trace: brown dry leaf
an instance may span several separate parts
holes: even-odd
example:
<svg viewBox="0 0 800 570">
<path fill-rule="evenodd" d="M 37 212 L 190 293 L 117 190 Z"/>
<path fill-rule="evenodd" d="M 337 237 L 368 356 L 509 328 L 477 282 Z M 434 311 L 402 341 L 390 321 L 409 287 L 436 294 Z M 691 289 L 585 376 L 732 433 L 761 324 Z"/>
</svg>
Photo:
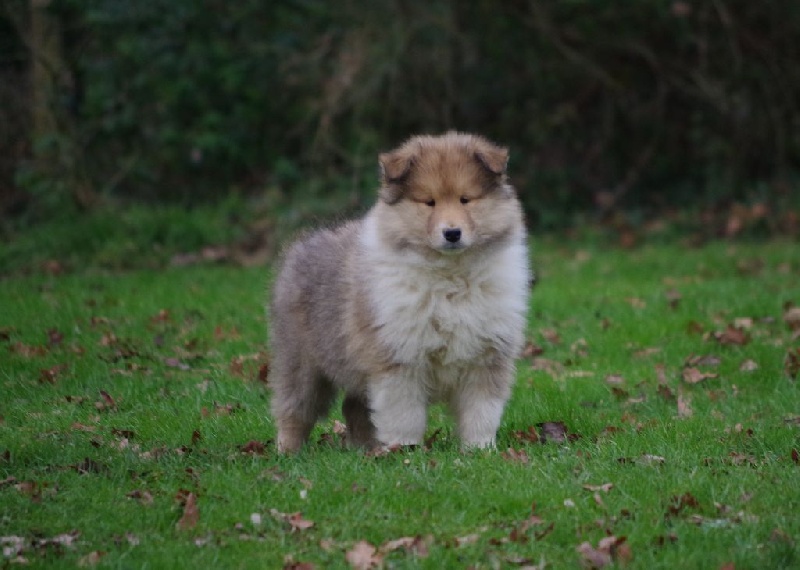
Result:
<svg viewBox="0 0 800 570">
<path fill-rule="evenodd" d="M 750 336 L 745 332 L 743 330 L 732 325 L 728 325 L 725 331 L 719 332 L 715 332 L 714 336 L 719 343 L 723 345 L 731 345 L 744 346 L 750 342 Z"/>
<path fill-rule="evenodd" d="M 176 524 L 176 528 L 181 531 L 193 529 L 197 524 L 199 520 L 199 510 L 196 501 L 197 499 L 195 494 L 190 492 L 186 495 L 185 500 L 183 514 L 180 520 Z"/>
<path fill-rule="evenodd" d="M 44 356 L 47 352 L 47 348 L 43 346 L 36 346 L 26 345 L 19 341 L 9 347 L 10 351 L 26 358 L 32 358 Z"/>
<path fill-rule="evenodd" d="M 414 537 L 404 537 L 397 539 L 388 541 L 381 545 L 379 552 L 383 554 L 391 552 L 402 548 L 407 552 L 411 553 L 421 558 L 426 558 L 429 554 L 429 543 L 432 542 L 432 536 L 424 537 L 418 535 Z"/>
<path fill-rule="evenodd" d="M 103 402 L 97 402 L 95 405 L 96 408 L 101 409 L 107 408 L 112 409 L 116 409 L 116 403 L 114 399 L 110 395 L 106 390 L 100 390 L 100 394 Z M 98 405 L 100 403 L 102 404 L 99 408 Z"/>
<path fill-rule="evenodd" d="M 40 370 L 39 383 L 45 384 L 43 383 L 55 384 L 59 378 L 62 372 L 66 370 L 67 366 L 63 364 L 59 364 L 47 369 Z"/>
<path fill-rule="evenodd" d="M 662 349 L 657 347 L 647 347 L 640 349 L 633 352 L 633 356 L 637 358 L 644 358 L 659 354 L 662 352 Z"/>
<path fill-rule="evenodd" d="M 555 422 L 545 422 L 536 424 L 540 432 L 540 439 L 542 443 L 546 443 L 550 442 L 557 443 L 562 443 L 566 441 L 568 437 L 568 431 L 566 426 L 563 422 L 557 421 Z"/>
<path fill-rule="evenodd" d="M 581 555 L 583 565 L 590 568 L 597 569 L 602 568 L 616 562 L 622 564 L 629 562 L 632 558 L 632 553 L 626 537 L 617 537 L 612 535 L 605 537 L 599 541 L 597 548 L 594 548 L 589 542 L 585 542 L 579 545 L 576 549 Z"/>
<path fill-rule="evenodd" d="M 637 459 L 637 463 L 644 465 L 661 465 L 665 463 L 665 457 L 651 454 L 643 454 Z"/>
<path fill-rule="evenodd" d="M 480 534 L 475 533 L 459 537 L 455 537 L 454 540 L 456 547 L 460 547 L 466 545 L 476 543 L 480 538 Z"/>
<path fill-rule="evenodd" d="M 625 378 L 620 375 L 616 374 L 613 374 L 606 376 L 605 381 L 607 385 L 614 386 L 621 386 L 625 384 Z"/>
<path fill-rule="evenodd" d="M 800 307 L 790 306 L 789 305 L 783 315 L 783 319 L 787 326 L 791 331 L 800 331 Z"/>
<path fill-rule="evenodd" d="M 564 367 L 560 362 L 540 357 L 532 358 L 531 366 L 531 370 L 543 371 L 549 374 L 551 377 L 556 378 L 562 375 L 564 371 Z"/>
<path fill-rule="evenodd" d="M 689 367 L 684 369 L 682 373 L 682 377 L 684 381 L 689 384 L 696 384 L 708 379 L 718 378 L 718 375 L 714 373 L 708 373 L 702 372 L 698 369 L 693 367 Z"/>
<path fill-rule="evenodd" d="M 791 458 L 793 462 L 797 465 L 800 465 L 800 453 L 796 448 L 792 448 L 791 453 Z"/>
<path fill-rule="evenodd" d="M 583 565 L 595 569 L 602 568 L 611 564 L 612 560 L 610 554 L 596 549 L 588 541 L 582 543 L 576 547 L 577 552 L 581 555 Z"/>
<path fill-rule="evenodd" d="M 303 519 L 301 512 L 288 513 L 283 513 L 275 509 L 270 509 L 270 513 L 275 519 L 283 521 L 289 524 L 290 530 L 292 532 L 305 530 L 314 526 L 314 522 L 309 520 Z"/>
<path fill-rule="evenodd" d="M 135 490 L 126 494 L 126 497 L 136 500 L 143 505 L 151 505 L 154 500 L 153 495 L 149 491 L 145 490 Z"/>
<path fill-rule="evenodd" d="M 304 562 L 286 561 L 282 569 L 283 570 L 315 570 L 316 566 L 312 563 L 308 562 Z"/>
<path fill-rule="evenodd" d="M 685 508 L 691 508 L 695 509 L 700 507 L 699 502 L 691 493 L 687 492 L 680 496 L 673 496 L 667 510 L 667 514 L 673 516 L 680 514 Z"/>
<path fill-rule="evenodd" d="M 676 398 L 674 391 L 668 386 L 664 384 L 659 384 L 657 390 L 657 394 L 662 398 L 667 401 L 674 401 Z"/>
<path fill-rule="evenodd" d="M 347 551 L 345 556 L 346 560 L 351 567 L 356 570 L 367 570 L 380 565 L 383 557 L 379 554 L 374 546 L 365 541 L 360 541 L 355 544 L 351 550 Z"/>
<path fill-rule="evenodd" d="M 556 330 L 548 328 L 544 328 L 539 331 L 545 340 L 554 345 L 558 345 L 561 344 L 561 340 L 560 336 Z"/>
<path fill-rule="evenodd" d="M 544 349 L 540 346 L 530 341 L 528 341 L 521 354 L 521 358 L 527 358 L 539 356 L 544 353 Z"/>
<path fill-rule="evenodd" d="M 625 299 L 626 303 L 627 301 L 631 307 L 635 309 L 644 309 L 647 305 L 645 301 L 639 298 L 634 297 L 630 297 Z"/>
<path fill-rule="evenodd" d="M 501 457 L 507 461 L 516 462 L 524 464 L 529 464 L 529 458 L 524 449 L 516 450 L 510 447 L 506 451 L 501 453 Z"/>
<path fill-rule="evenodd" d="M 314 527 L 314 522 L 309 520 L 303 519 L 301 512 L 295 512 L 287 515 L 286 519 L 290 526 L 292 532 L 305 530 Z"/>
<path fill-rule="evenodd" d="M 254 440 L 250 440 L 239 448 L 240 452 L 244 454 L 255 455 L 265 455 L 266 451 L 266 448 L 264 443 Z"/>
<path fill-rule="evenodd" d="M 534 426 L 530 426 L 524 431 L 520 430 L 513 432 L 513 436 L 520 441 L 534 443 L 539 443 L 539 437 Z"/>
<path fill-rule="evenodd" d="M 747 359 L 740 364 L 739 370 L 743 372 L 751 372 L 759 369 L 759 365 L 755 361 L 751 359 Z"/>
<path fill-rule="evenodd" d="M 691 407 L 691 398 L 680 393 L 677 398 L 677 402 L 678 418 L 687 418 L 693 416 L 693 411 Z"/>
<path fill-rule="evenodd" d="M 665 297 L 668 303 L 669 307 L 673 310 L 677 309 L 682 299 L 682 294 L 678 291 L 674 289 L 670 289 L 665 292 Z"/>
<path fill-rule="evenodd" d="M 604 483 L 606 484 L 597 485 L 585 484 L 582 486 L 584 490 L 595 492 L 601 491 L 607 493 L 614 487 L 614 483 Z"/>
<path fill-rule="evenodd" d="M 82 557 L 78 561 L 78 567 L 92 567 L 97 565 L 107 553 L 104 551 L 93 551 L 88 554 Z"/>
<path fill-rule="evenodd" d="M 715 367 L 721 365 L 721 358 L 714 355 L 695 355 L 693 354 L 686 358 L 684 362 L 686 367 L 696 367 L 700 366 L 709 367 Z"/>
</svg>

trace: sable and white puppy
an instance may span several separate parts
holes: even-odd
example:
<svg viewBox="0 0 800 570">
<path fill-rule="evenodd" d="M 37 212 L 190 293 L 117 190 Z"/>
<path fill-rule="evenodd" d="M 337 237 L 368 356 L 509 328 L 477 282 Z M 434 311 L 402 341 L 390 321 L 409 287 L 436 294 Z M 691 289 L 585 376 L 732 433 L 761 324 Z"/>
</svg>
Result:
<svg viewBox="0 0 800 570">
<path fill-rule="evenodd" d="M 526 236 L 520 204 L 506 177 L 507 150 L 471 134 L 449 133 L 442 136 L 416 136 L 394 151 L 380 155 L 381 179 L 379 199 L 363 219 L 307 235 L 289 248 L 274 286 L 270 318 L 272 410 L 278 426 L 277 447 L 282 452 L 301 448 L 317 420 L 326 414 L 339 389 L 345 392 L 343 408 L 350 443 L 365 446 L 421 443 L 425 430 L 429 403 L 447 401 L 456 420 L 458 433 L 464 447 L 492 447 L 515 376 L 514 360 L 521 348 L 526 322 L 529 276 Z"/>
</svg>

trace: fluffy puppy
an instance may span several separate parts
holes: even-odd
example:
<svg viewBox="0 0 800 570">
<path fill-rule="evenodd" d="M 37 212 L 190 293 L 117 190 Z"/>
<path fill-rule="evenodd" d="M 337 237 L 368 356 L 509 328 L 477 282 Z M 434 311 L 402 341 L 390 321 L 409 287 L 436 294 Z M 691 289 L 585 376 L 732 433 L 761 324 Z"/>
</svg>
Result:
<svg viewBox="0 0 800 570">
<path fill-rule="evenodd" d="M 526 235 L 520 203 L 506 178 L 507 151 L 478 136 L 450 132 L 442 136 L 415 136 L 396 150 L 380 155 L 381 181 L 378 200 L 364 218 L 310 234 L 293 244 L 287 251 L 273 289 L 270 321 L 272 410 L 278 427 L 277 446 L 282 453 L 300 449 L 317 420 L 326 414 L 339 389 L 345 392 L 343 407 L 349 443 L 362 446 L 419 444 L 425 434 L 428 405 L 441 400 L 449 404 L 463 447 L 492 447 L 515 376 L 514 360 L 521 348 L 526 322 L 529 276 Z"/>
</svg>

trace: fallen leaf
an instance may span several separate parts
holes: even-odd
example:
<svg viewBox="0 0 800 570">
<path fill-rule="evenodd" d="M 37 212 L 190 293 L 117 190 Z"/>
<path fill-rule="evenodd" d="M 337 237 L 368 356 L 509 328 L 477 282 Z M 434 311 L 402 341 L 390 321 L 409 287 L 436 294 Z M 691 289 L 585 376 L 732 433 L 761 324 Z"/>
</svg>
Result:
<svg viewBox="0 0 800 570">
<path fill-rule="evenodd" d="M 751 359 L 747 359 L 740 364 L 739 370 L 743 372 L 751 372 L 757 370 L 759 367 L 757 363 Z"/>
<path fill-rule="evenodd" d="M 532 443 L 539 443 L 539 436 L 534 426 L 530 426 L 524 431 L 520 430 L 513 432 L 513 436 L 520 441 Z"/>
<path fill-rule="evenodd" d="M 632 308 L 637 309 L 643 309 L 647 306 L 646 302 L 639 298 L 634 297 L 630 297 L 625 299 Z"/>
<path fill-rule="evenodd" d="M 581 487 L 585 490 L 593 492 L 601 491 L 607 493 L 614 487 L 614 483 L 604 483 L 606 484 L 598 485 L 585 484 Z"/>
<path fill-rule="evenodd" d="M 152 504 L 154 500 L 152 495 L 149 491 L 145 490 L 135 490 L 126 494 L 126 497 L 139 501 L 143 505 L 148 505 Z"/>
<path fill-rule="evenodd" d="M 535 425 L 540 429 L 540 439 L 542 443 L 546 443 L 550 442 L 557 443 L 562 443 L 566 441 L 568 437 L 568 431 L 566 426 L 563 422 L 557 421 L 555 422 L 543 422 Z"/>
<path fill-rule="evenodd" d="M 30 346 L 18 341 L 10 346 L 10 351 L 26 358 L 32 358 L 44 356 L 47 352 L 46 348 L 42 346 Z"/>
<path fill-rule="evenodd" d="M 647 347 L 642 349 L 636 350 L 633 354 L 634 357 L 640 358 L 644 358 L 659 354 L 662 352 L 662 348 L 653 347 Z"/>
<path fill-rule="evenodd" d="M 301 512 L 287 513 L 283 513 L 275 509 L 270 509 L 270 514 L 276 519 L 288 523 L 291 531 L 292 532 L 305 530 L 314 526 L 314 522 L 309 520 L 303 519 Z"/>
<path fill-rule="evenodd" d="M 707 379 L 717 378 L 718 375 L 714 373 L 706 373 L 702 372 L 698 369 L 693 367 L 689 367 L 684 369 L 682 373 L 682 377 L 684 381 L 689 384 L 696 384 L 701 382 Z"/>
<path fill-rule="evenodd" d="M 112 409 L 116 409 L 116 404 L 115 400 L 111 397 L 109 393 L 104 390 L 100 390 L 100 394 L 102 398 L 102 402 L 103 406 Z M 97 404 L 94 406 L 97 407 Z M 102 408 L 97 408 L 100 409 Z"/>
<path fill-rule="evenodd" d="M 540 357 L 534 357 L 531 362 L 531 370 L 543 371 L 549 374 L 551 377 L 556 378 L 562 375 L 564 371 L 564 367 L 560 362 Z"/>
<path fill-rule="evenodd" d="M 420 535 L 413 537 L 404 537 L 397 539 L 388 541 L 381 545 L 379 552 L 384 553 L 388 553 L 402 548 L 406 551 L 411 553 L 421 558 L 425 558 L 429 555 L 429 551 L 427 541 L 433 537 L 424 538 Z"/>
<path fill-rule="evenodd" d="M 107 553 L 104 551 L 93 551 L 88 554 L 82 557 L 78 561 L 78 567 L 92 567 L 97 565 Z"/>
<path fill-rule="evenodd" d="M 480 538 L 480 534 L 475 533 L 463 536 L 454 538 L 454 542 L 457 547 L 459 547 L 470 544 L 476 543 Z"/>
<path fill-rule="evenodd" d="M 721 358 L 714 355 L 691 355 L 685 359 L 685 366 L 694 367 L 700 366 L 709 367 L 715 367 L 721 365 Z"/>
<path fill-rule="evenodd" d="M 783 315 L 783 319 L 789 329 L 793 331 L 797 331 L 800 330 L 800 307 L 791 306 L 786 309 Z"/>
<path fill-rule="evenodd" d="M 345 558 L 349 565 L 356 570 L 367 570 L 371 568 L 376 567 L 382 562 L 382 555 L 378 554 L 376 548 L 368 542 L 362 540 L 356 543 L 353 548 L 346 552 Z"/>
<path fill-rule="evenodd" d="M 693 416 L 693 411 L 691 407 L 691 401 L 690 397 L 679 394 L 677 398 L 677 402 L 678 418 L 687 418 Z"/>
<path fill-rule="evenodd" d="M 164 363 L 167 367 L 174 368 L 184 371 L 190 370 L 191 368 L 189 365 L 183 362 L 176 358 L 171 357 L 164 359 Z"/>
<path fill-rule="evenodd" d="M 674 391 L 668 386 L 664 384 L 660 384 L 657 389 L 658 395 L 665 400 L 672 401 L 676 399 Z"/>
<path fill-rule="evenodd" d="M 530 341 L 528 341 L 521 354 L 521 358 L 527 358 L 539 356 L 544 353 L 544 349 L 540 346 Z"/>
<path fill-rule="evenodd" d="M 800 465 L 800 453 L 796 448 L 792 448 L 791 452 L 791 456 L 792 460 L 796 465 Z"/>
<path fill-rule="evenodd" d="M 643 454 L 637 459 L 637 463 L 645 465 L 661 465 L 665 463 L 665 458 L 662 456 L 650 454 Z"/>
<path fill-rule="evenodd" d="M 506 451 L 501 453 L 501 457 L 502 457 L 508 461 L 521 463 L 524 464 L 529 464 L 529 458 L 527 454 L 524 449 L 514 450 L 511 446 Z"/>
<path fill-rule="evenodd" d="M 546 341 L 554 345 L 558 345 L 561 344 L 561 340 L 560 336 L 556 330 L 548 328 L 540 329 L 540 332 Z"/>
<path fill-rule="evenodd" d="M 607 385 L 614 386 L 621 386 L 625 384 L 625 379 L 621 375 L 615 374 L 610 375 L 606 376 L 605 381 Z"/>
<path fill-rule="evenodd" d="M 682 294 L 678 291 L 674 289 L 671 289 L 665 292 L 665 296 L 669 306 L 672 310 L 676 310 L 678 307 L 682 298 Z"/>
<path fill-rule="evenodd" d="M 714 336 L 719 343 L 723 345 L 731 345 L 744 346 L 750 342 L 750 336 L 740 328 L 737 328 L 729 324 L 728 327 L 723 331 L 714 333 Z"/>
<path fill-rule="evenodd" d="M 673 496 L 667 508 L 667 514 L 673 516 L 680 514 L 685 509 L 690 508 L 695 509 L 700 507 L 699 502 L 689 491 L 680 496 Z"/>
<path fill-rule="evenodd" d="M 588 542 L 582 542 L 576 549 L 581 556 L 583 564 L 593 569 L 597 569 L 602 568 L 611 564 L 612 560 L 610 553 L 595 548 Z"/>
<path fill-rule="evenodd" d="M 249 440 L 246 444 L 242 445 L 239 449 L 241 453 L 252 455 L 265 455 L 266 451 L 266 448 L 264 443 L 254 440 Z"/>
<path fill-rule="evenodd" d="M 199 520 L 199 511 L 196 500 L 197 499 L 195 494 L 190 492 L 186 495 L 185 500 L 183 514 L 181 518 L 176 524 L 176 528 L 181 531 L 184 531 L 192 529 L 196 526 Z"/>
<path fill-rule="evenodd" d="M 315 570 L 316 566 L 312 563 L 308 562 L 299 562 L 289 561 L 291 562 L 286 562 L 282 568 L 282 570 Z"/>
</svg>

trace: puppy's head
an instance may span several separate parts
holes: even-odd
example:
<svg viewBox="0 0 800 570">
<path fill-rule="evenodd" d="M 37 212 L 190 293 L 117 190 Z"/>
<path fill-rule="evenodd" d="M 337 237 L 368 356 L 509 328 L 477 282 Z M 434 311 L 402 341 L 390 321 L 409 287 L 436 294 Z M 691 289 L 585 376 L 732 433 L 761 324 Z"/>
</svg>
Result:
<svg viewBox="0 0 800 570">
<path fill-rule="evenodd" d="M 478 136 L 455 133 L 449 133 L 442 136 L 419 136 L 411 139 L 397 149 L 379 156 L 381 171 L 381 210 L 391 213 L 380 218 L 380 232 L 392 243 L 400 247 L 411 247 L 445 253 L 459 252 L 507 237 L 521 225 L 521 213 L 514 191 L 506 182 L 507 149 L 497 146 Z"/>
</svg>

